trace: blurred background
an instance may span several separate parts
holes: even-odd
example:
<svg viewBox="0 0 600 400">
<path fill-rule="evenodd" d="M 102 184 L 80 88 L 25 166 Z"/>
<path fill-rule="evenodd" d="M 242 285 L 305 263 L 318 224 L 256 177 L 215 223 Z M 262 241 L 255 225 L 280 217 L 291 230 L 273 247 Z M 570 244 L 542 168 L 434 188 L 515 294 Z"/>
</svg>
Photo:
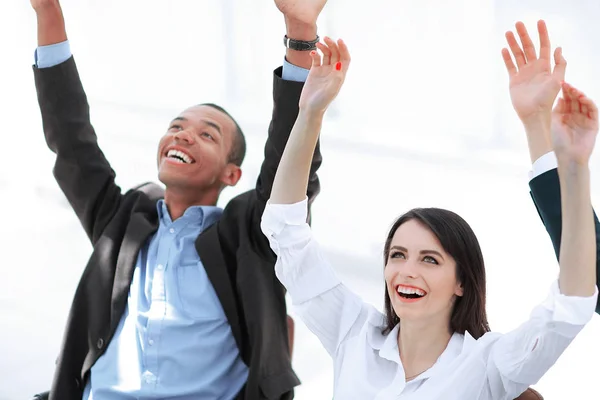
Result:
<svg viewBox="0 0 600 400">
<path fill-rule="evenodd" d="M 345 38 L 354 60 L 341 95 L 330 110 L 322 134 L 323 167 L 320 171 L 323 191 L 314 205 L 313 228 L 345 282 L 377 307 L 383 306 L 382 247 L 387 230 L 396 216 L 415 206 L 447 207 L 463 216 L 477 232 L 486 260 L 488 276 L 488 312 L 493 331 L 505 332 L 518 326 L 544 298 L 559 269 L 550 242 L 528 194 L 529 157 L 524 133 L 511 107 L 500 50 L 504 45 L 504 32 L 522 19 L 536 38 L 535 23 L 540 18 L 547 20 L 553 45 L 563 46 L 568 63 L 567 80 L 600 102 L 599 1 L 529 0 L 386 0 L 353 1 L 329 0 L 319 22 L 319 34 Z M 62 0 L 69 37 L 89 99 L 99 142 L 117 173 L 118 183 L 125 188 L 156 178 L 155 151 L 170 119 L 188 105 L 210 101 L 223 105 L 237 118 L 246 133 L 249 144 L 242 182 L 224 192 L 220 204 L 253 186 L 262 158 L 262 150 L 271 113 L 272 70 L 282 64 L 284 23 L 272 0 Z M 0 65 L 0 122 L 3 128 L 3 154 L 0 160 L 1 251 L 0 276 L 0 400 L 27 399 L 34 393 L 48 389 L 73 293 L 92 248 L 52 177 L 53 155 L 45 146 L 31 69 L 36 41 L 35 17 L 28 0 L 1 0 L 0 9 L 1 60 Z M 597 315 L 536 387 L 548 400 L 598 397 L 597 359 L 600 354 L 600 319 Z M 297 390 L 297 399 L 331 399 L 333 378 L 330 358 L 297 318 L 294 367 L 303 383 Z M 592 161 L 593 197 L 598 200 L 597 155 Z"/>
</svg>

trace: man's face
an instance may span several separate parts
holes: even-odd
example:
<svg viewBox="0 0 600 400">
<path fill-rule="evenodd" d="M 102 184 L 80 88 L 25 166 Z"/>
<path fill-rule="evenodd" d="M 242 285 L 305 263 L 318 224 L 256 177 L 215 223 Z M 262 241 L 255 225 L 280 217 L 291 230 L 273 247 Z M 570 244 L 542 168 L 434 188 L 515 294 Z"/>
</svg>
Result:
<svg viewBox="0 0 600 400">
<path fill-rule="evenodd" d="M 184 111 L 170 123 L 168 130 L 159 143 L 158 154 L 158 164 L 159 180 L 169 188 L 189 189 L 200 192 L 229 185 L 236 185 L 240 173 L 239 167 L 228 162 L 228 158 L 236 131 L 235 123 L 224 113 L 209 106 L 195 106 Z"/>
</svg>

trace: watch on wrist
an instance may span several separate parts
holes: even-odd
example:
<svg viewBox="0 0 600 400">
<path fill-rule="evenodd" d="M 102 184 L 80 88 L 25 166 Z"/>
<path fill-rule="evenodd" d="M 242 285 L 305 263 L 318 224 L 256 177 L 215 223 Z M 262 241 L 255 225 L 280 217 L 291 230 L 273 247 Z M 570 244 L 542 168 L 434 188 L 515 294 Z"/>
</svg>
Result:
<svg viewBox="0 0 600 400">
<path fill-rule="evenodd" d="M 320 39 L 318 35 L 315 39 L 311 41 L 307 41 L 292 39 L 285 35 L 283 40 L 285 47 L 292 50 L 301 51 L 310 51 L 316 49 L 316 43 L 318 43 Z"/>
</svg>

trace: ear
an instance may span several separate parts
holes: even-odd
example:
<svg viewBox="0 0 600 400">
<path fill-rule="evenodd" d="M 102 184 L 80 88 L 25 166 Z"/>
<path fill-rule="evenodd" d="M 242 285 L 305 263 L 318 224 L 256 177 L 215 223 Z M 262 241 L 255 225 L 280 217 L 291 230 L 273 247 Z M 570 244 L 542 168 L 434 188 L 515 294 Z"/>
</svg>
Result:
<svg viewBox="0 0 600 400">
<path fill-rule="evenodd" d="M 464 293 L 463 287 L 461 283 L 457 283 L 457 286 L 455 290 L 455 295 L 459 297 L 461 297 L 465 294 Z"/>
<path fill-rule="evenodd" d="M 229 163 L 224 169 L 221 176 L 221 181 L 224 186 L 235 186 L 241 178 L 242 174 L 241 168 L 235 164 Z"/>
</svg>

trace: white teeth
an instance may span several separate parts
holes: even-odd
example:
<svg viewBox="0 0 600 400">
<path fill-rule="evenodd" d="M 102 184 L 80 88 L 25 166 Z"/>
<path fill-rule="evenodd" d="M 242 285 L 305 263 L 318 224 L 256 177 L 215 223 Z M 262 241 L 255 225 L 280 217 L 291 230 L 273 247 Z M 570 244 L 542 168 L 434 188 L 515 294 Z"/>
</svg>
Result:
<svg viewBox="0 0 600 400">
<path fill-rule="evenodd" d="M 173 149 L 172 149 L 168 151 L 167 156 L 167 157 L 172 158 L 181 162 L 188 164 L 192 163 L 192 159 L 186 154 L 181 151 Z"/>
<path fill-rule="evenodd" d="M 425 294 L 426 293 L 422 290 L 414 288 L 411 288 L 399 286 L 397 289 L 398 293 L 406 294 L 411 295 L 416 294 L 420 296 L 424 296 Z"/>
</svg>

